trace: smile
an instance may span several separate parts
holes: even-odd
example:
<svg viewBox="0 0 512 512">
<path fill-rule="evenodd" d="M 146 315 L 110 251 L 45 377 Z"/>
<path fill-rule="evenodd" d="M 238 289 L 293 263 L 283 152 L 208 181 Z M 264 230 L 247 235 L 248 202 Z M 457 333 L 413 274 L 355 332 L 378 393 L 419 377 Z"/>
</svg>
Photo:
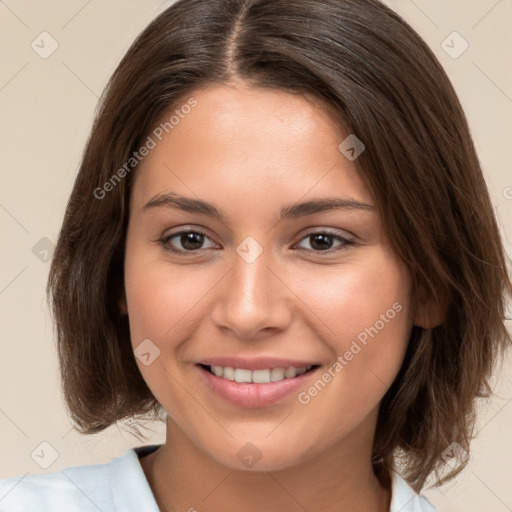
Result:
<svg viewBox="0 0 512 512">
<path fill-rule="evenodd" d="M 303 374 L 311 370 L 313 365 L 304 366 L 299 368 L 292 367 L 286 368 L 275 368 L 252 370 L 241 368 L 225 367 L 214 365 L 213 366 L 201 365 L 202 366 L 216 376 L 230 381 L 234 381 L 240 383 L 255 383 L 259 384 L 263 383 L 278 382 L 287 379 L 293 378 Z"/>
<path fill-rule="evenodd" d="M 291 400 L 300 389 L 306 386 L 318 371 L 321 365 L 286 366 L 288 367 L 263 368 L 263 360 L 252 366 L 261 366 L 255 369 L 239 368 L 232 366 L 209 365 L 202 363 L 196 365 L 207 389 L 224 402 L 238 407 L 249 408 L 261 408 L 276 405 L 286 399 Z"/>
</svg>

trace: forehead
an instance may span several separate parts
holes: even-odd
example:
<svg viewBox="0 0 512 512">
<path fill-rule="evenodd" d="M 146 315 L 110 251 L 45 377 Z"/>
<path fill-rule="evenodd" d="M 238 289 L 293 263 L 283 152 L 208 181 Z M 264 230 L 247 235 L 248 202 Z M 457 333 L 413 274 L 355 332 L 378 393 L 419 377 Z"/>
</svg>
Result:
<svg viewBox="0 0 512 512">
<path fill-rule="evenodd" d="M 190 92 L 165 113 L 150 135 L 155 145 L 137 168 L 131 201 L 135 206 L 162 192 L 175 191 L 185 195 L 194 195 L 217 202 L 220 195 L 234 205 L 233 198 L 250 203 L 264 200 L 267 204 L 289 202 L 309 195 L 331 195 L 335 192 L 361 201 L 372 202 L 372 197 L 359 176 L 356 163 L 348 160 L 338 149 L 339 144 L 347 137 L 348 133 L 334 114 L 324 103 L 315 98 L 273 89 L 251 87 L 237 84 L 207 87 Z"/>
</svg>

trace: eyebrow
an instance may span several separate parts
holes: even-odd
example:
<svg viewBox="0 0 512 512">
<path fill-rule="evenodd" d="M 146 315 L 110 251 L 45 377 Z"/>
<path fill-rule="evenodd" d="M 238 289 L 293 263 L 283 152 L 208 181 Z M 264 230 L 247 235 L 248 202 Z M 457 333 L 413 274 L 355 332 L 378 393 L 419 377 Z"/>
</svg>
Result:
<svg viewBox="0 0 512 512">
<path fill-rule="evenodd" d="M 375 209 L 375 206 L 360 202 L 352 198 L 324 197 L 326 198 L 313 199 L 305 202 L 292 204 L 282 208 L 280 214 L 280 220 L 293 219 L 324 212 L 338 210 L 356 210 L 371 211 Z M 227 217 L 225 213 L 213 204 L 202 200 L 184 196 L 174 193 L 169 193 L 165 194 L 159 194 L 151 199 L 143 208 L 144 213 L 154 208 L 165 207 L 178 209 L 186 212 L 199 214 L 211 217 L 226 223 Z"/>
</svg>

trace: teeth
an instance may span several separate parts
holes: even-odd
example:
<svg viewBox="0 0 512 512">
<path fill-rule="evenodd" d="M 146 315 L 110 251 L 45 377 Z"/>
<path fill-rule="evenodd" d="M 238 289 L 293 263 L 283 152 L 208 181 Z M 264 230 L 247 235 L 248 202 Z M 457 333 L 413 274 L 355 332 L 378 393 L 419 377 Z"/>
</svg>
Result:
<svg viewBox="0 0 512 512">
<path fill-rule="evenodd" d="M 297 375 L 297 371 L 295 368 L 291 367 L 284 370 L 284 377 L 287 378 L 292 378 L 296 376 Z"/>
<path fill-rule="evenodd" d="M 299 368 L 289 367 L 291 368 L 277 368 L 256 370 L 252 371 L 247 369 L 242 369 L 229 367 L 213 366 L 210 367 L 212 373 L 217 376 L 231 381 L 235 381 L 241 383 L 262 383 L 277 382 L 285 379 L 286 378 L 293 378 L 303 374 L 313 367 L 310 365 Z"/>
<path fill-rule="evenodd" d="M 252 374 L 252 382 L 257 383 L 266 383 L 270 382 L 270 371 L 272 370 L 264 369 L 262 370 L 255 370 L 251 372 Z"/>
<path fill-rule="evenodd" d="M 279 381 L 284 379 L 285 370 L 282 368 L 275 368 L 270 371 L 270 380 L 274 382 L 275 381 Z"/>
<path fill-rule="evenodd" d="M 212 366 L 211 369 L 216 376 L 222 376 L 223 374 L 223 368 L 219 366 Z"/>
<path fill-rule="evenodd" d="M 231 381 L 235 380 L 235 372 L 234 368 L 228 367 L 226 367 L 222 369 L 222 367 L 216 367 L 221 369 L 220 377 L 221 376 L 226 379 Z"/>
<path fill-rule="evenodd" d="M 246 369 L 235 369 L 234 373 L 235 381 L 241 383 L 248 383 L 252 382 L 251 377 L 251 371 Z"/>
</svg>

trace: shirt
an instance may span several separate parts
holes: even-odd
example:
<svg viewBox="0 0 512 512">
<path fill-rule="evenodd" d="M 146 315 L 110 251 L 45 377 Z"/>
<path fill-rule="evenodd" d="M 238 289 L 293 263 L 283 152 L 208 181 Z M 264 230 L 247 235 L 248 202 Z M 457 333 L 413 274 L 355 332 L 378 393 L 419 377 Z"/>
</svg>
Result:
<svg viewBox="0 0 512 512">
<path fill-rule="evenodd" d="M 131 449 L 107 463 L 69 467 L 52 473 L 7 478 L 0 480 L 0 512 L 160 512 L 139 460 L 139 456 L 144 456 L 156 450 L 160 445 L 149 445 Z M 390 512 L 438 512 L 425 497 L 417 494 L 398 473 L 392 471 L 392 492 Z"/>
</svg>

